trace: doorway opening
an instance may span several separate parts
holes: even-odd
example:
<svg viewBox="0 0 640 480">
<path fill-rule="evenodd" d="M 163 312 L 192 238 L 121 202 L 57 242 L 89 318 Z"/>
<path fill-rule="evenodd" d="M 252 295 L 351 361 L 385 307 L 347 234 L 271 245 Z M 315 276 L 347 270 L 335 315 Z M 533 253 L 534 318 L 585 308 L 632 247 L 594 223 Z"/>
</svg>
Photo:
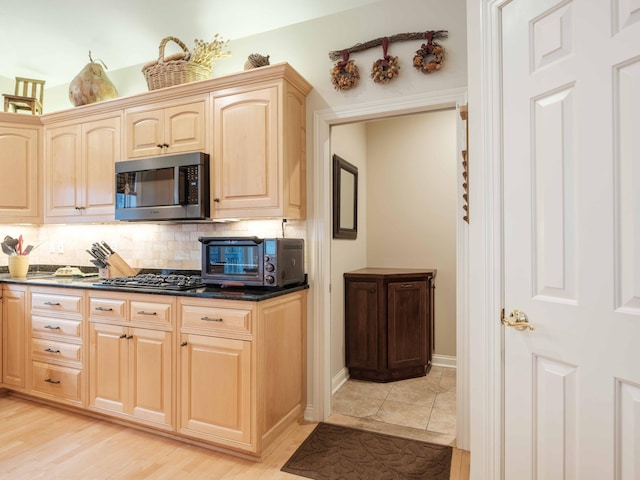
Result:
<svg viewBox="0 0 640 480">
<path fill-rule="evenodd" d="M 311 389 L 311 407 L 318 410 L 310 414 L 320 421 L 328 421 L 332 411 L 333 394 L 344 380 L 331 369 L 337 344 L 342 359 L 344 343 L 334 342 L 333 335 L 332 294 L 342 288 L 342 283 L 336 284 L 332 277 L 331 206 L 327 200 L 330 196 L 331 188 L 331 130 L 335 127 L 364 121 L 369 122 L 414 114 L 454 109 L 466 102 L 466 94 L 464 88 L 449 91 L 404 98 L 396 101 L 315 112 L 314 117 L 314 177 L 314 203 L 317 207 L 309 237 L 312 241 L 310 270 L 314 272 L 316 287 L 311 305 L 313 318 L 311 351 L 313 370 L 310 377 Z M 456 441 L 457 448 L 465 448 L 468 444 L 468 419 L 467 330 L 468 308 L 467 276 L 468 251 L 466 243 L 467 235 L 467 224 L 463 221 L 458 209 L 455 215 L 455 314 L 454 353 L 451 357 L 455 363 Z M 455 145 L 460 160 L 459 152 L 466 148 L 466 138 L 464 125 L 456 112 Z M 444 367 L 436 367 L 433 374 L 442 378 Z M 408 208 L 417 217 L 422 213 L 415 205 Z M 456 167 L 459 179 L 461 172 L 461 160 Z M 453 192 L 460 197 L 462 192 Z"/>
<path fill-rule="evenodd" d="M 456 110 L 451 108 L 384 119 L 333 126 L 331 130 L 331 153 L 353 162 L 358 169 L 358 230 L 356 239 L 333 238 L 331 248 L 331 337 L 332 411 L 328 421 L 382 431 L 392 430 L 398 434 L 441 444 L 452 444 L 455 438 L 456 394 L 455 390 L 456 256 L 457 174 Z M 410 344 L 403 346 L 413 352 L 422 344 L 434 350 L 433 367 L 426 376 L 385 383 L 366 382 L 351 379 L 345 366 L 345 356 L 351 347 L 345 347 L 343 273 L 366 267 L 435 269 L 434 325 L 429 325 L 422 340 L 414 337 L 420 333 L 415 331 Z M 375 358 L 383 354 L 377 348 L 368 355 Z M 372 319 L 370 328 L 376 328 Z M 351 341 L 363 342 L 364 338 Z"/>
</svg>

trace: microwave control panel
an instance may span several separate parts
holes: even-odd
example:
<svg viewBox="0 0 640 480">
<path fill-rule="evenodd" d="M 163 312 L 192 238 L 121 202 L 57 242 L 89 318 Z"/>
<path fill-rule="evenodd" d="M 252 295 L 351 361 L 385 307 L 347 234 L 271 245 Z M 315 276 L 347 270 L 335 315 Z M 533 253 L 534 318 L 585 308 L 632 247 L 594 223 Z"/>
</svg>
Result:
<svg viewBox="0 0 640 480">
<path fill-rule="evenodd" d="M 187 197 L 186 195 L 187 204 L 198 204 L 199 200 L 199 165 L 191 165 L 184 168 L 185 172 L 185 178 L 187 186 Z"/>
</svg>

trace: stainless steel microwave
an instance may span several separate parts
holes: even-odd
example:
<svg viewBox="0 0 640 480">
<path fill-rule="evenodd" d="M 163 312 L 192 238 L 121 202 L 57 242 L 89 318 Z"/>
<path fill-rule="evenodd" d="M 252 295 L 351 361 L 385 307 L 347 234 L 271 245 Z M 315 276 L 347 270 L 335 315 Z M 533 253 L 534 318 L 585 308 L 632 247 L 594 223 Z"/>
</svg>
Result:
<svg viewBox="0 0 640 480">
<path fill-rule="evenodd" d="M 116 196 L 115 219 L 129 221 L 184 220 L 203 220 L 209 217 L 210 208 L 209 185 L 209 155 L 201 152 L 194 152 L 166 156 L 117 162 L 115 166 L 115 186 Z"/>
<path fill-rule="evenodd" d="M 304 240 L 292 238 L 276 238 L 264 239 L 256 237 L 201 237 L 197 239 L 202 243 L 202 266 L 201 277 L 203 282 L 207 284 L 226 286 L 245 286 L 274 287 L 279 288 L 296 284 L 303 284 L 305 280 L 304 267 Z"/>
</svg>

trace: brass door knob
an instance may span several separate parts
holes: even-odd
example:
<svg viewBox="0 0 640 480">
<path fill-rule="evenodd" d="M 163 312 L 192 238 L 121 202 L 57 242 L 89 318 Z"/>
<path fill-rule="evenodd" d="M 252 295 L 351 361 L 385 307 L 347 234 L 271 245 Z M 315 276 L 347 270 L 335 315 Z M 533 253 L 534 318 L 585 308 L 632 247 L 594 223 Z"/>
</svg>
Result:
<svg viewBox="0 0 640 480">
<path fill-rule="evenodd" d="M 515 328 L 516 330 L 520 331 L 528 329 L 532 331 L 536 329 L 530 324 L 529 324 L 527 315 L 522 311 L 516 309 L 511 312 L 508 319 L 504 315 L 504 309 L 502 313 L 501 323 L 506 326 Z M 509 319 L 512 319 L 511 322 Z"/>
</svg>

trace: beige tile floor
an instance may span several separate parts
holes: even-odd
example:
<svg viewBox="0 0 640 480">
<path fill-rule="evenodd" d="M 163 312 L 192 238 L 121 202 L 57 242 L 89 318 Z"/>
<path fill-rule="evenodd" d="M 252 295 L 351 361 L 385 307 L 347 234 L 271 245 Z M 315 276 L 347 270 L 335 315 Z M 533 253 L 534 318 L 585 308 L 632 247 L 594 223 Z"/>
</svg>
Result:
<svg viewBox="0 0 640 480">
<path fill-rule="evenodd" d="M 379 383 L 354 380 L 349 380 L 333 395 L 332 410 L 329 422 L 393 434 L 441 444 L 455 445 L 456 421 L 456 369 L 433 366 L 427 376 L 388 383 Z"/>
</svg>

